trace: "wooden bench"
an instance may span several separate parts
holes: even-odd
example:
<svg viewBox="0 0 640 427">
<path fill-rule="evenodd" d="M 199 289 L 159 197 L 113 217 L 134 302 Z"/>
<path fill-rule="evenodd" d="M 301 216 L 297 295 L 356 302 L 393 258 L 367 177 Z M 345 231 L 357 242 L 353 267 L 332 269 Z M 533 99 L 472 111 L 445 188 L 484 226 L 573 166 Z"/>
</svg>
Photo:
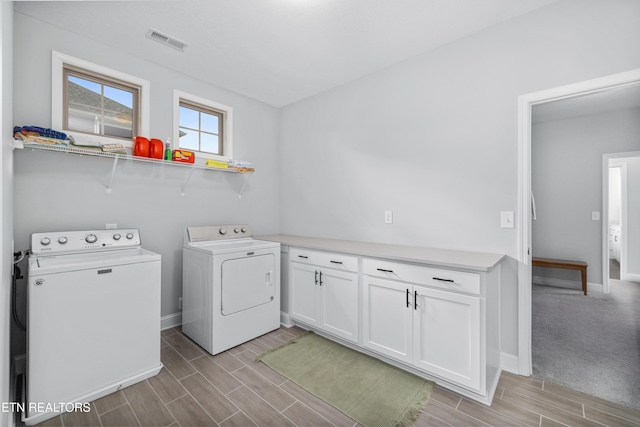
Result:
<svg viewBox="0 0 640 427">
<path fill-rule="evenodd" d="M 532 265 L 538 267 L 559 268 L 561 269 L 578 270 L 581 272 L 582 284 L 582 288 L 585 296 L 587 293 L 587 271 L 588 263 L 581 261 L 574 261 L 553 259 L 541 258 L 532 258 Z"/>
</svg>

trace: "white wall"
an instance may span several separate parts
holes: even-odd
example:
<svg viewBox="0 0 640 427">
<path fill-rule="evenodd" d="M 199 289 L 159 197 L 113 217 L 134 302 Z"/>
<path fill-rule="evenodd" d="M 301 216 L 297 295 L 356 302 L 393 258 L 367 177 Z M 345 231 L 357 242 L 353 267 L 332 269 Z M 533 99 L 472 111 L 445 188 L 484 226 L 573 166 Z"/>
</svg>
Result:
<svg viewBox="0 0 640 427">
<path fill-rule="evenodd" d="M 1 164 L 0 189 L 1 244 L 0 249 L 0 402 L 8 402 L 13 401 L 10 394 L 10 350 L 11 304 L 12 252 L 13 214 L 12 205 L 13 183 L 13 159 L 11 146 L 13 123 L 13 110 L 12 106 L 13 88 L 13 1 L 0 3 L 0 56 L 1 60 L 0 75 L 0 160 Z M 0 411 L 0 426 L 9 425 L 10 413 Z"/>
<path fill-rule="evenodd" d="M 626 272 L 629 276 L 628 279 L 632 279 L 640 282 L 640 157 L 626 158 L 627 168 L 627 245 Z M 636 140 L 640 146 L 640 134 Z M 637 119 L 640 123 L 640 114 Z"/>
<path fill-rule="evenodd" d="M 532 190 L 536 198 L 537 220 L 532 222 L 532 254 L 536 257 L 579 260 L 588 262 L 588 283 L 602 284 L 602 222 L 591 220 L 591 212 L 602 210 L 602 159 L 604 154 L 636 151 L 640 150 L 640 109 L 633 109 L 540 123 L 532 126 Z M 534 276 L 550 283 L 555 279 L 575 281 L 577 288 L 581 288 L 579 272 L 562 270 L 534 268 Z"/>
<path fill-rule="evenodd" d="M 609 167 L 609 191 L 608 195 L 609 199 L 608 209 L 609 207 L 608 216 L 608 223 L 614 225 L 619 225 L 621 221 L 621 205 L 622 201 L 621 196 L 621 167 Z"/>
<path fill-rule="evenodd" d="M 144 247 L 162 255 L 162 316 L 178 313 L 178 299 L 181 295 L 182 249 L 183 231 L 186 226 L 231 223 L 249 223 L 256 234 L 277 233 L 279 229 L 277 137 L 278 133 L 278 111 L 274 108 L 221 88 L 212 86 L 23 15 L 15 13 L 15 96 L 14 111 L 16 125 L 51 126 L 51 51 L 54 50 L 148 80 L 151 84 L 151 136 L 163 139 L 172 134 L 172 108 L 173 90 L 177 89 L 230 106 L 234 109 L 234 158 L 252 161 L 256 169 L 242 198 L 236 196 L 245 176 L 212 171 L 196 171 L 191 178 L 184 197 L 180 195 L 185 169 L 122 161 L 118 165 L 111 195 L 106 192 L 112 165 L 112 160 L 29 150 L 15 150 L 15 231 L 16 249 L 28 248 L 30 233 L 40 231 L 104 228 L 106 223 L 116 223 L 120 227 L 135 227 L 140 229 Z"/>
<path fill-rule="evenodd" d="M 563 0 L 549 6 L 337 88 L 283 108 L 281 126 L 281 231 L 285 233 L 504 253 L 517 258 L 517 229 L 500 229 L 500 211 L 517 211 L 517 99 L 520 95 L 616 73 L 640 67 L 640 28 L 637 24 L 640 2 L 629 0 Z M 502 286 L 503 351 L 517 355 L 517 274 L 511 274 Z M 394 225 L 383 224 L 383 210 L 394 210 Z"/>
</svg>

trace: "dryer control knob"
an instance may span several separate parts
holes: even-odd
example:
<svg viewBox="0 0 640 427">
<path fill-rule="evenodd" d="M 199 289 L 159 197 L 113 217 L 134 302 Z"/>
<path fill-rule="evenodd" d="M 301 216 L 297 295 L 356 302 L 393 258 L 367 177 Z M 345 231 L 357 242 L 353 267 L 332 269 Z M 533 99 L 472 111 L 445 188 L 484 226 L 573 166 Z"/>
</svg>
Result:
<svg viewBox="0 0 640 427">
<path fill-rule="evenodd" d="M 134 236 L 133 233 L 127 233 L 126 236 L 126 238 L 130 240 L 133 239 Z"/>
<path fill-rule="evenodd" d="M 58 241 L 59 244 L 66 244 L 68 241 L 69 240 L 65 237 L 63 236 L 59 238 Z"/>
<path fill-rule="evenodd" d="M 95 243 L 98 239 L 96 235 L 94 234 L 90 234 L 86 236 L 85 241 L 88 243 Z"/>
<path fill-rule="evenodd" d="M 113 237 L 113 239 L 117 241 L 121 239 L 121 235 L 119 234 L 114 234 Z"/>
<path fill-rule="evenodd" d="M 227 231 L 226 230 L 225 228 L 221 228 L 220 227 L 219 232 L 221 235 L 225 235 Z"/>
<path fill-rule="evenodd" d="M 246 228 L 242 228 L 241 231 L 243 233 L 247 232 L 246 231 Z"/>
<path fill-rule="evenodd" d="M 234 231 L 236 234 L 240 232 L 241 231 L 237 228 L 235 228 Z"/>
<path fill-rule="evenodd" d="M 49 238 L 45 237 L 46 238 L 42 238 L 40 242 L 43 246 L 46 246 L 50 244 L 51 240 Z"/>
</svg>

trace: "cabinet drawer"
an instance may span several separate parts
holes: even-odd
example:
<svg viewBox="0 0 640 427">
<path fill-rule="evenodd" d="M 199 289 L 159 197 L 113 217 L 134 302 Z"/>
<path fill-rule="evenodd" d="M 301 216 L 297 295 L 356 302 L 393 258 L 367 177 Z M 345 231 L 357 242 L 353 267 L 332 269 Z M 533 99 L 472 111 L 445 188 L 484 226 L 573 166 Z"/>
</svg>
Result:
<svg viewBox="0 0 640 427">
<path fill-rule="evenodd" d="M 447 290 L 451 290 L 480 295 L 480 274 L 444 269 L 372 259 L 363 259 L 363 274 L 376 277 L 419 284 Z"/>
<path fill-rule="evenodd" d="M 290 261 L 314 265 L 322 267 L 340 270 L 358 272 L 358 257 L 328 252 L 323 252 L 308 250 L 300 248 L 291 248 L 289 257 Z"/>
</svg>

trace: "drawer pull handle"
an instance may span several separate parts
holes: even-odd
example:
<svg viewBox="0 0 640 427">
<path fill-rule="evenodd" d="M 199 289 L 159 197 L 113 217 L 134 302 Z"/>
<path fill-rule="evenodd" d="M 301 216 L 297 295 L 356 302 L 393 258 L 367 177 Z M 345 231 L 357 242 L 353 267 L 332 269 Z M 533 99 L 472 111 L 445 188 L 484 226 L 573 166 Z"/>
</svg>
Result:
<svg viewBox="0 0 640 427">
<path fill-rule="evenodd" d="M 436 277 L 433 277 L 433 280 L 436 280 L 444 282 L 449 282 L 453 283 L 455 281 L 451 279 L 444 279 Z"/>
<path fill-rule="evenodd" d="M 389 273 L 393 273 L 393 270 L 384 269 L 380 268 L 377 268 L 378 271 Z"/>
<path fill-rule="evenodd" d="M 336 261 L 332 260 L 329 262 L 336 264 L 342 264 L 344 263 L 340 261 Z"/>
<path fill-rule="evenodd" d="M 409 294 L 409 289 L 407 289 L 406 292 L 406 307 L 408 308 L 410 307 Z"/>
<path fill-rule="evenodd" d="M 308 259 L 308 256 L 302 255 L 298 255 L 299 258 Z"/>
<path fill-rule="evenodd" d="M 317 286 L 318 282 L 318 272 L 316 269 L 315 274 L 315 283 Z"/>
</svg>

